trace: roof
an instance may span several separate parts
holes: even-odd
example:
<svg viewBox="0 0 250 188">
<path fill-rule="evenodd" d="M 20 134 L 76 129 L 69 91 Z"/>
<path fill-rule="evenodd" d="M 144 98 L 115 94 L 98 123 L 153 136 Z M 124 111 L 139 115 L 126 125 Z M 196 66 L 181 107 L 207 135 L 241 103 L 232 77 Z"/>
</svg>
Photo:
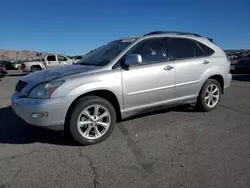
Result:
<svg viewBox="0 0 250 188">
<path fill-rule="evenodd" d="M 211 38 L 204 37 L 197 33 L 188 32 L 176 31 L 155 31 L 142 35 L 144 36 L 134 36 L 124 37 L 120 39 L 123 40 L 136 39 L 143 38 L 147 38 L 153 36 L 159 37 L 163 36 L 165 37 L 169 36 L 170 37 L 179 36 L 183 36 L 193 38 L 197 38 L 195 37 L 202 38 L 206 38 L 212 42 L 213 42 L 213 39 Z"/>
</svg>

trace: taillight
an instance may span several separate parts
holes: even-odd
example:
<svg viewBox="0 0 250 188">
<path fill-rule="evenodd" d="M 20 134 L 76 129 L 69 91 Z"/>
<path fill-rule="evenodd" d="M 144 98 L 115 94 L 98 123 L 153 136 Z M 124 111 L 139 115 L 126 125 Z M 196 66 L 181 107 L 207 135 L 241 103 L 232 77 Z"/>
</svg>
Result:
<svg viewBox="0 0 250 188">
<path fill-rule="evenodd" d="M 21 65 L 21 69 L 24 69 L 25 68 L 25 64 L 22 63 Z"/>
<path fill-rule="evenodd" d="M 5 67 L 4 66 L 0 66 L 0 70 L 1 69 L 5 70 Z"/>
</svg>

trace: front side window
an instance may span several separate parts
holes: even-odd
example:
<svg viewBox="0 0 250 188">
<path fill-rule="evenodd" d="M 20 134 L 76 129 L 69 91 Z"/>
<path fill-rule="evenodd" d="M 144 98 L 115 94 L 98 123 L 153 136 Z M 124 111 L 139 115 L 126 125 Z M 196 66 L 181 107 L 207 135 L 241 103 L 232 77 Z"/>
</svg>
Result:
<svg viewBox="0 0 250 188">
<path fill-rule="evenodd" d="M 47 61 L 56 61 L 56 59 L 54 55 L 49 55 L 51 56 L 47 56 Z"/>
<path fill-rule="evenodd" d="M 58 56 L 58 61 L 67 61 L 67 58 L 63 56 L 58 55 L 57 58 Z"/>
<path fill-rule="evenodd" d="M 142 62 L 143 64 L 159 62 L 166 61 L 167 59 L 167 52 L 164 38 L 159 38 L 155 39 L 149 39 L 145 41 L 141 42 L 135 46 L 132 50 L 129 51 L 128 55 L 131 54 L 138 54 L 142 56 Z"/>
</svg>

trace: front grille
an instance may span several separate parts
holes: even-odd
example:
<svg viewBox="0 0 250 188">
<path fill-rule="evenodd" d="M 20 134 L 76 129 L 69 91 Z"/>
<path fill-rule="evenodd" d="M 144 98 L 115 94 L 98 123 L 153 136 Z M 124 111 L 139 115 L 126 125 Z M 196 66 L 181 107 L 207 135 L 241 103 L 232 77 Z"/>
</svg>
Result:
<svg viewBox="0 0 250 188">
<path fill-rule="evenodd" d="M 15 91 L 16 90 L 18 92 L 20 92 L 28 83 L 20 80 L 16 85 Z"/>
</svg>

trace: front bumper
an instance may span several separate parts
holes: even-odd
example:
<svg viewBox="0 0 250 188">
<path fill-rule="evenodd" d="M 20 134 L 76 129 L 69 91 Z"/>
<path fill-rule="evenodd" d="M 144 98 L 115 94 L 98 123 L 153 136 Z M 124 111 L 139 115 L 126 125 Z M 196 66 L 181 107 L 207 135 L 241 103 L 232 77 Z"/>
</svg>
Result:
<svg viewBox="0 0 250 188">
<path fill-rule="evenodd" d="M 16 114 L 26 122 L 29 124 L 56 130 L 63 130 L 64 126 L 65 120 L 66 115 L 69 108 L 74 99 L 73 96 L 45 99 L 36 99 L 20 97 L 15 94 L 11 97 L 11 101 L 12 107 Z M 46 114 L 45 116 L 35 119 L 30 116 L 34 115 L 35 114 Z"/>
</svg>

